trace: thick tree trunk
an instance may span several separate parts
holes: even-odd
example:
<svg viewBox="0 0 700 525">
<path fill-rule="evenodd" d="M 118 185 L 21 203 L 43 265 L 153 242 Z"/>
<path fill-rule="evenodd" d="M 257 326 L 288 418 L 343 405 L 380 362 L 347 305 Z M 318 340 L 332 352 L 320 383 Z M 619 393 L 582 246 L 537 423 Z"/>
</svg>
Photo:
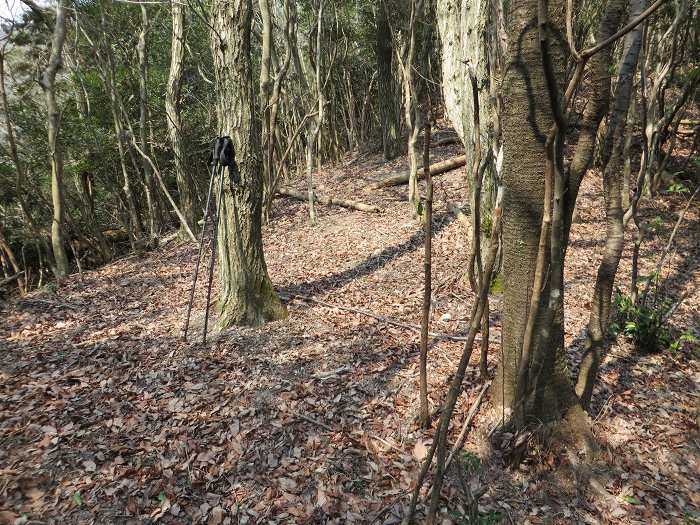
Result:
<svg viewBox="0 0 700 525">
<path fill-rule="evenodd" d="M 61 58 L 66 32 L 65 22 L 66 10 L 60 0 L 56 9 L 56 18 L 49 62 L 42 76 L 41 84 L 46 97 L 48 120 L 48 145 L 51 167 L 51 187 L 53 210 L 51 233 L 52 248 L 54 256 L 56 277 L 60 279 L 68 275 L 70 268 L 65 248 L 64 231 L 64 214 L 63 207 L 64 203 L 62 182 L 63 176 L 63 153 L 59 136 L 60 126 L 60 119 L 55 90 L 55 81 L 57 72 L 61 65 Z"/>
<path fill-rule="evenodd" d="M 196 231 L 199 215 L 196 204 L 196 200 L 193 180 L 186 169 L 182 144 L 182 124 L 180 116 L 180 94 L 182 78 L 184 54 L 184 12 L 185 6 L 179 2 L 172 2 L 172 21 L 171 60 L 166 95 L 166 112 L 169 134 L 173 152 L 176 178 L 180 200 L 180 208 L 187 224 L 181 224 L 181 235 L 183 239 L 187 233 L 187 227 Z"/>
<path fill-rule="evenodd" d="M 386 0 L 379 0 L 375 6 L 377 79 L 377 103 L 379 107 L 382 130 L 382 140 L 384 159 L 393 160 L 399 153 L 399 104 L 396 97 L 397 92 L 392 64 L 393 57 L 391 29 L 386 16 L 387 10 Z"/>
<path fill-rule="evenodd" d="M 493 79 L 495 64 L 490 63 L 487 49 L 488 39 L 499 34 L 487 0 L 437 0 L 437 23 L 440 35 L 442 48 L 442 86 L 445 105 L 448 115 L 457 133 L 465 145 L 468 166 L 472 165 L 473 146 L 475 133 L 472 116 L 474 111 L 474 103 L 466 64 L 474 68 L 480 89 L 487 89 Z M 492 101 L 486 96 L 482 96 L 479 101 L 481 118 L 480 126 L 482 150 L 481 157 L 486 158 L 488 147 L 487 132 L 491 125 Z M 487 30 L 490 25 L 492 30 Z"/>
<path fill-rule="evenodd" d="M 440 35 L 442 58 L 442 92 L 447 115 L 464 145 L 467 165 L 473 167 L 474 146 L 477 134 L 480 135 L 480 157 L 483 161 L 483 182 L 479 199 L 481 206 L 480 228 L 488 234 L 492 220 L 491 213 L 495 200 L 497 175 L 493 159 L 498 158 L 499 136 L 497 102 L 501 95 L 497 80 L 502 74 L 505 32 L 503 25 L 502 1 L 474 0 L 437 0 L 437 23 Z M 480 117 L 478 134 L 475 129 L 473 118 L 475 101 L 474 91 L 469 89 L 470 80 L 467 72 L 470 68 L 475 72 L 480 94 L 478 98 Z M 486 254 L 489 240 L 485 234 L 482 238 L 481 254 Z M 469 194 L 473 193 L 472 177 L 467 176 Z M 491 147 L 493 154 L 489 155 Z"/>
<path fill-rule="evenodd" d="M 546 163 L 545 142 L 554 121 L 545 78 L 538 34 L 538 0 L 517 0 L 511 3 L 508 33 L 510 37 L 508 65 L 504 79 L 503 134 L 504 147 L 503 168 L 504 195 L 503 236 L 503 270 L 504 280 L 502 349 L 503 355 L 493 389 L 496 401 L 506 409 L 516 408 L 516 386 L 530 304 L 543 216 L 544 189 L 543 178 Z M 540 370 L 539 377 L 530 383 L 536 385 L 536 404 L 527 408 L 526 421 L 532 417 L 542 421 L 555 420 L 578 405 L 566 368 L 563 346 L 563 297 L 561 296 L 551 312 L 552 326 L 548 326 L 548 341 L 534 339 L 531 355 L 541 356 L 539 362 L 527 362 L 526 367 Z M 564 78 L 563 53 L 560 41 L 550 35 L 564 11 L 563 2 L 554 0 L 548 4 L 552 67 L 555 78 L 560 81 Z M 544 287 L 535 315 L 534 334 L 540 334 L 549 297 L 549 284 Z"/>
<path fill-rule="evenodd" d="M 286 317 L 286 309 L 279 299 L 268 276 L 263 250 L 261 226 L 262 196 L 262 152 L 259 126 L 255 118 L 255 100 L 253 86 L 250 39 L 253 9 L 251 0 L 216 0 L 213 4 L 211 41 L 216 77 L 217 108 L 220 134 L 232 136 L 237 158 L 240 182 L 236 184 L 228 171 L 224 176 L 224 197 L 220 212 L 221 221 L 218 242 L 220 286 L 219 304 L 220 314 L 218 325 L 221 329 L 236 324 L 253 325 Z"/>
</svg>

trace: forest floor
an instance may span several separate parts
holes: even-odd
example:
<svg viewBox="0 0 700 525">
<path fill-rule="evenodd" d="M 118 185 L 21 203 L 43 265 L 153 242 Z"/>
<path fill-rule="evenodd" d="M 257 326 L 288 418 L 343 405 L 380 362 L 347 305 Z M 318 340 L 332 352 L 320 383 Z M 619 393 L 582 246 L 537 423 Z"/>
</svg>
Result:
<svg viewBox="0 0 700 525">
<path fill-rule="evenodd" d="M 286 299 L 290 318 L 258 328 L 235 328 L 217 336 L 206 346 L 200 343 L 205 287 L 197 292 L 190 342 L 180 340 L 197 247 L 172 243 L 152 252 L 123 258 L 99 269 L 72 276 L 60 289 L 45 288 L 0 306 L 0 523 L 398 523 L 432 432 L 416 428 L 418 333 L 364 315 L 295 298 L 307 295 L 334 305 L 357 308 L 418 327 L 422 300 L 422 236 L 420 224 L 410 218 L 404 187 L 372 191 L 371 183 L 405 167 L 405 158 L 386 164 L 377 155 L 354 156 L 318 175 L 318 192 L 377 204 L 384 211 L 373 214 L 320 205 L 318 226 L 308 224 L 306 203 L 283 199 L 276 201 L 271 222 L 264 232 L 267 265 L 274 285 Z M 518 469 L 505 469 L 494 455 L 479 459 L 492 407 L 486 398 L 476 419 L 458 473 L 453 470 L 444 491 L 446 523 L 463 522 L 461 478 L 488 488 L 479 503 L 480 523 L 700 523 L 700 438 L 696 421 L 700 375 L 697 348 L 686 342 L 679 350 L 640 356 L 622 335 L 610 344 L 594 396 L 591 419 L 603 452 L 598 466 L 608 499 L 582 481 L 559 448 L 545 444 L 532 449 Z M 465 226 L 449 212 L 448 202 L 462 202 L 466 194 L 463 168 L 435 178 L 434 299 L 431 330 L 463 335 L 473 296 L 464 280 L 467 246 Z M 604 247 L 603 203 L 599 177 L 594 172 L 584 181 L 580 199 L 581 222 L 574 225 L 566 268 L 566 343 L 573 371 L 580 355 L 597 267 Z M 675 335 L 699 323 L 700 311 L 700 206 L 693 206 L 681 225 L 670 262 L 664 269 L 664 294 L 675 299 L 687 295 L 670 322 Z M 641 205 L 643 218 L 656 227 L 642 245 L 642 275 L 651 273 L 688 196 L 669 195 Z M 462 350 L 461 342 L 434 339 L 429 350 L 430 399 L 439 406 Z M 475 350 L 453 422 L 457 431 L 481 386 Z M 494 375 L 500 347 L 499 294 L 492 295 L 489 374 Z M 630 281 L 631 229 L 627 229 L 627 244 L 616 282 L 625 290 Z M 458 154 L 456 146 L 433 149 L 434 159 Z"/>
</svg>

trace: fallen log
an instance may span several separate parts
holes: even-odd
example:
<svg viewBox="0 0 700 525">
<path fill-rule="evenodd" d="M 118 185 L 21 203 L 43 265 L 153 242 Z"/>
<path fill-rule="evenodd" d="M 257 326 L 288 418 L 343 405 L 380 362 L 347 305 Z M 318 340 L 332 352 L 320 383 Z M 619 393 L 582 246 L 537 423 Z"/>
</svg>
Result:
<svg viewBox="0 0 700 525">
<path fill-rule="evenodd" d="M 466 156 L 464 155 L 459 156 L 435 163 L 430 166 L 430 172 L 431 176 L 439 175 L 463 166 L 466 164 Z M 407 184 L 409 180 L 409 172 L 389 177 L 377 183 L 374 187 L 378 189 L 400 185 Z M 420 171 L 417 175 L 419 180 L 424 177 L 424 173 Z"/>
<path fill-rule="evenodd" d="M 454 135 L 448 136 L 439 140 L 437 140 L 431 143 L 431 148 L 461 143 L 461 140 L 458 135 Z"/>
<path fill-rule="evenodd" d="M 366 212 L 372 212 L 374 213 L 382 211 L 379 207 L 355 201 L 330 197 L 314 194 L 315 201 L 327 205 L 335 205 L 346 208 Z M 280 188 L 277 192 L 278 195 L 292 198 L 304 201 L 308 201 L 308 195 L 306 192 L 302 192 L 287 188 Z"/>
</svg>

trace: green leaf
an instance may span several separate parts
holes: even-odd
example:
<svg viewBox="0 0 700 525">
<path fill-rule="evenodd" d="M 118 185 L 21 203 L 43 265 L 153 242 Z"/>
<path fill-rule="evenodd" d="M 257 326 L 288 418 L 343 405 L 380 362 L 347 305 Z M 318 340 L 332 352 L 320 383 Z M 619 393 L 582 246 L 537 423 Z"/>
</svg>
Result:
<svg viewBox="0 0 700 525">
<path fill-rule="evenodd" d="M 72 498 L 73 502 L 78 506 L 81 506 L 83 502 L 82 497 L 80 491 L 76 491 L 73 495 Z"/>
<path fill-rule="evenodd" d="M 641 503 L 638 499 L 632 496 L 624 496 L 622 499 L 627 503 L 633 505 L 640 505 Z"/>
<path fill-rule="evenodd" d="M 166 496 L 164 492 L 162 492 L 158 495 L 158 499 L 161 503 L 165 501 L 166 500 Z"/>
</svg>

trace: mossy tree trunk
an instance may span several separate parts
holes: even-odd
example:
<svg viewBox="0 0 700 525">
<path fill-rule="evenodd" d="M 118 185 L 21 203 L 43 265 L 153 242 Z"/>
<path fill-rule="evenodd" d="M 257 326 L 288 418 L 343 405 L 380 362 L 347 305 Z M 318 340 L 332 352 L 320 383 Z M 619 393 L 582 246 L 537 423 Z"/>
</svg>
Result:
<svg viewBox="0 0 700 525">
<path fill-rule="evenodd" d="M 218 122 L 220 135 L 229 135 L 233 140 L 238 168 L 238 182 L 227 170 L 223 178 L 224 194 L 220 215 L 218 246 L 220 285 L 218 327 L 222 329 L 234 325 L 255 325 L 286 317 L 286 309 L 275 293 L 268 275 L 263 250 L 261 226 L 262 218 L 262 152 L 259 123 L 255 118 L 255 101 L 251 60 L 251 26 L 253 11 L 252 0 L 218 0 L 213 3 L 211 41 L 215 67 Z"/>
</svg>

